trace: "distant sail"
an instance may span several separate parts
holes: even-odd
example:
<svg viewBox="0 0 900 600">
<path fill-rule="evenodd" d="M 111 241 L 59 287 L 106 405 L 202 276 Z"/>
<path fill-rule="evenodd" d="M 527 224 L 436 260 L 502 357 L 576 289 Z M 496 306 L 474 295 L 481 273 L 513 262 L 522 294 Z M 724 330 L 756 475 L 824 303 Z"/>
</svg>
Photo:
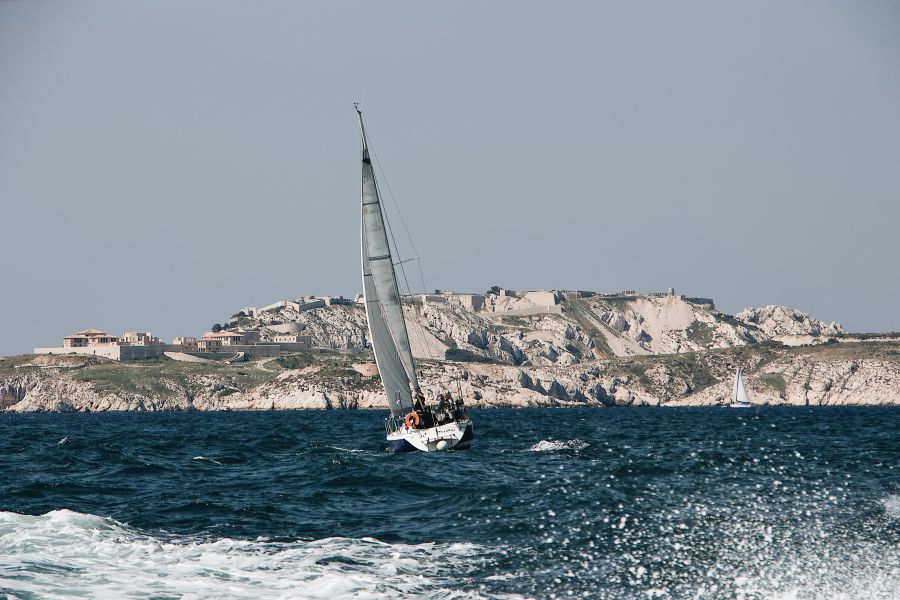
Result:
<svg viewBox="0 0 900 600">
<path fill-rule="evenodd" d="M 376 361 L 393 416 L 409 413 L 413 406 L 410 385 L 418 390 L 418 383 L 386 230 L 385 223 L 374 173 L 369 154 L 362 118 L 359 114 L 362 143 L 362 225 L 361 235 L 363 280 L 366 312 Z"/>
<path fill-rule="evenodd" d="M 751 403 L 748 395 L 743 383 L 742 374 L 742 369 L 738 368 L 736 375 L 732 399 L 734 404 L 743 405 L 748 405 Z"/>
</svg>

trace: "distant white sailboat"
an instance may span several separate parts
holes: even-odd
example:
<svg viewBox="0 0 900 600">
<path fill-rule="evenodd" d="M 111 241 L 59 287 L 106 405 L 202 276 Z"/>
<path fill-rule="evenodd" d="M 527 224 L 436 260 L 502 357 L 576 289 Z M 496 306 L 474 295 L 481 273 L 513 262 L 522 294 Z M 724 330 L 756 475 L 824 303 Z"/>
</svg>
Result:
<svg viewBox="0 0 900 600">
<path fill-rule="evenodd" d="M 752 406 L 748 395 L 743 383 L 742 373 L 742 369 L 738 367 L 736 374 L 733 392 L 732 395 L 732 402 L 731 406 L 735 408 L 746 408 Z"/>
<path fill-rule="evenodd" d="M 474 428 L 460 396 L 453 400 L 449 392 L 442 394 L 440 404 L 433 408 L 428 406 L 419 386 L 386 228 L 386 222 L 371 160 L 361 113 L 357 105 L 362 147 L 361 240 L 364 295 L 369 334 L 382 384 L 387 395 L 391 413 L 385 424 L 389 448 L 395 452 L 420 450 L 428 452 L 455 449 L 460 450 L 469 448 L 474 437 Z"/>
</svg>

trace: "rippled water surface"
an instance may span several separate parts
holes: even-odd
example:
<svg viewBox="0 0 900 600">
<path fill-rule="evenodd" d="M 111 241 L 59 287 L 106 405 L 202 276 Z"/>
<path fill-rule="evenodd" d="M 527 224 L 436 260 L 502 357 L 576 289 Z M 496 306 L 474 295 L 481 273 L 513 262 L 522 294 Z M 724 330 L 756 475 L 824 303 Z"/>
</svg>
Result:
<svg viewBox="0 0 900 600">
<path fill-rule="evenodd" d="M 384 451 L 382 414 L 374 412 L 318 412 L 0 415 L 0 595 L 25 598 L 66 597 L 246 598 L 347 597 L 515 598 L 522 597 L 664 598 L 900 598 L 900 408 L 622 409 L 473 411 L 478 436 L 471 452 L 391 455 Z"/>
</svg>

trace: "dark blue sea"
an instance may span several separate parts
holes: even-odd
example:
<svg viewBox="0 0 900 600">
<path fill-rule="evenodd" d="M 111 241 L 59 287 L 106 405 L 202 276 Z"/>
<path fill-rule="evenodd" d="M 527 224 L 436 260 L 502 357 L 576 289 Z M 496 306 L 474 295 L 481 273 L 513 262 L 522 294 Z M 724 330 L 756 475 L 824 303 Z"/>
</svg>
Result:
<svg viewBox="0 0 900 600">
<path fill-rule="evenodd" d="M 0 415 L 0 597 L 23 598 L 748 598 L 900 598 L 900 408 L 838 408 L 723 409 L 677 408 L 502 410 L 473 411 L 477 437 L 472 451 L 393 455 L 386 452 L 381 413 L 371 411 Z"/>
</svg>

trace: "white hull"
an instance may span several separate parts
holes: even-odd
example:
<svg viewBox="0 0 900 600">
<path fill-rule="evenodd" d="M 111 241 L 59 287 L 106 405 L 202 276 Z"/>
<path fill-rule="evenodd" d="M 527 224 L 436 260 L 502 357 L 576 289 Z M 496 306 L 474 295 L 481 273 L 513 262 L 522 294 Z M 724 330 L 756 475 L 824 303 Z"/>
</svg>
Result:
<svg viewBox="0 0 900 600">
<path fill-rule="evenodd" d="M 411 429 L 404 426 L 388 435 L 387 440 L 393 451 L 408 451 L 417 450 L 425 452 L 435 452 L 455 449 L 459 450 L 468 449 L 473 437 L 473 427 L 471 421 L 464 419 L 429 428 L 419 429 Z"/>
<path fill-rule="evenodd" d="M 734 403 L 730 405 L 733 408 L 748 408 L 752 407 L 752 404 L 748 403 Z"/>
</svg>

